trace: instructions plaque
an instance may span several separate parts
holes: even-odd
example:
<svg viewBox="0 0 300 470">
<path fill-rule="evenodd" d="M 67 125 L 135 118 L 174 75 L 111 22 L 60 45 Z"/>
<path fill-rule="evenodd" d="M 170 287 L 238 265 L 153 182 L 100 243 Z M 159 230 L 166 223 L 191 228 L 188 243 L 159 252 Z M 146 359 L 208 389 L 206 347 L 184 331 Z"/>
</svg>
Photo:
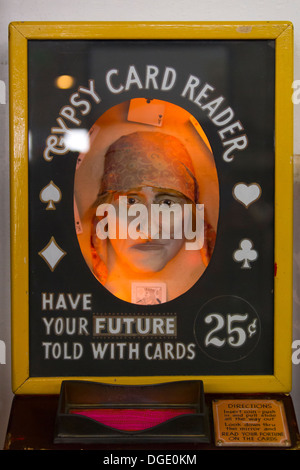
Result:
<svg viewBox="0 0 300 470">
<path fill-rule="evenodd" d="M 283 402 L 279 400 L 263 399 L 240 399 L 224 400 L 222 399 L 213 401 L 213 413 L 215 433 L 215 444 L 218 446 L 268 446 L 289 447 L 291 444 Z"/>
<path fill-rule="evenodd" d="M 25 23 L 10 24 L 12 285 L 13 387 L 15 393 L 58 393 L 62 380 L 69 378 L 120 384 L 144 384 L 193 379 L 203 380 L 205 392 L 288 392 L 291 386 L 292 268 L 292 25 L 288 22 L 208 24 L 202 23 Z"/>
</svg>

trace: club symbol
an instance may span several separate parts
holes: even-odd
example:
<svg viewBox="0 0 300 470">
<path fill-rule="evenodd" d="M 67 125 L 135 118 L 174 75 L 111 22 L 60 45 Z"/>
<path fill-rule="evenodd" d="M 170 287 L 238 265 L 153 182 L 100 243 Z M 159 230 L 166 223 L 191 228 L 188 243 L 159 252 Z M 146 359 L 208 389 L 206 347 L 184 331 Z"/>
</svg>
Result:
<svg viewBox="0 0 300 470">
<path fill-rule="evenodd" d="M 258 253 L 257 251 L 253 249 L 253 244 L 251 240 L 247 239 L 244 239 L 240 242 L 239 249 L 234 252 L 233 257 L 235 261 L 239 262 L 243 262 L 241 268 L 246 269 L 250 269 L 251 267 L 252 266 L 248 263 L 255 261 L 258 257 Z"/>
<path fill-rule="evenodd" d="M 40 195 L 40 199 L 43 203 L 47 203 L 46 211 L 47 210 L 56 210 L 55 204 L 53 203 L 57 203 L 60 202 L 62 196 L 61 193 L 60 189 L 52 182 L 54 181 L 50 181 L 50 183 L 41 190 Z"/>
</svg>

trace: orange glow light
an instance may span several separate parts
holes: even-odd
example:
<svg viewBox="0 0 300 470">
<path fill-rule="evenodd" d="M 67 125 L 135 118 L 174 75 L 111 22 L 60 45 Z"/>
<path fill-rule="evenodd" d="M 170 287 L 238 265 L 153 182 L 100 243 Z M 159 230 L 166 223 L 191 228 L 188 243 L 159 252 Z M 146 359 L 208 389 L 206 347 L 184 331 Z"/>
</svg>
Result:
<svg viewBox="0 0 300 470">
<path fill-rule="evenodd" d="M 68 89 L 72 87 L 74 83 L 74 79 L 72 76 L 68 75 L 62 75 L 58 77 L 57 77 L 55 81 L 55 84 L 58 88 L 63 89 Z"/>
</svg>

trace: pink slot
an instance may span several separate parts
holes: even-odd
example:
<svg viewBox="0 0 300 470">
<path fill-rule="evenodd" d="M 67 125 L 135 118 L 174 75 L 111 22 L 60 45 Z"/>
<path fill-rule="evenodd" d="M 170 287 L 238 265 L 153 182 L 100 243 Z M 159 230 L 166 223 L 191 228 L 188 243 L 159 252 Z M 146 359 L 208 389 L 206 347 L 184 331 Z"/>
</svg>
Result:
<svg viewBox="0 0 300 470">
<path fill-rule="evenodd" d="M 179 409 L 74 409 L 70 410 L 70 414 L 75 414 L 87 417 L 95 420 L 103 424 L 119 430 L 128 431 L 140 431 L 160 424 L 172 418 L 186 414 L 191 414 L 195 413 L 195 410 L 191 408 L 183 408 Z"/>
</svg>

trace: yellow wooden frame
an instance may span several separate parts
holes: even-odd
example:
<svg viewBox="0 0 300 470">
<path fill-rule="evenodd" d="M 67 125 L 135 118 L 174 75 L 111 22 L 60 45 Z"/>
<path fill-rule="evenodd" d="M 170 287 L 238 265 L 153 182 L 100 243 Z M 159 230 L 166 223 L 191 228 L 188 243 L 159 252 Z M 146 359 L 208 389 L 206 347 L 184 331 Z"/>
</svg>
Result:
<svg viewBox="0 0 300 470">
<path fill-rule="evenodd" d="M 59 393 L 62 377 L 44 377 L 35 378 L 29 376 L 29 331 L 28 216 L 28 154 L 27 113 L 28 109 L 27 94 L 27 41 L 37 39 L 169 39 L 241 39 L 246 40 L 271 39 L 276 41 L 275 103 L 275 260 L 277 266 L 277 274 L 275 278 L 274 347 L 274 375 L 242 376 L 215 376 L 193 377 L 181 376 L 147 377 L 78 377 L 78 379 L 117 383 L 155 383 L 199 378 L 203 380 L 206 393 L 254 392 L 289 392 L 291 388 L 292 297 L 293 175 L 293 126 L 292 103 L 293 57 L 293 25 L 289 22 L 211 22 L 205 23 L 183 22 L 62 22 L 17 22 L 9 24 L 10 70 L 10 141 L 11 163 L 11 231 L 12 327 L 12 386 L 14 393 L 31 394 L 43 393 L 54 394 Z"/>
</svg>

